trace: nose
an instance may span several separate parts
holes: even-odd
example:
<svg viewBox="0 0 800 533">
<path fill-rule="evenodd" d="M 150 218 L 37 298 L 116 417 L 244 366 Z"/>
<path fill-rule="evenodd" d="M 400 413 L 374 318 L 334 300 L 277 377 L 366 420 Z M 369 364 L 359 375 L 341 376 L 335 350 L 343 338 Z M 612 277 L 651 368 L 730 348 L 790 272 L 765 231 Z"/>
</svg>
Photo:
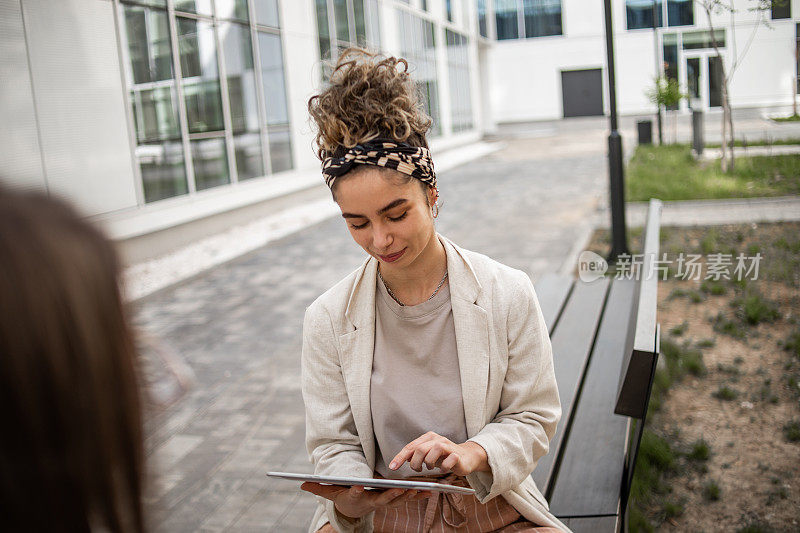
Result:
<svg viewBox="0 0 800 533">
<path fill-rule="evenodd" d="M 376 249 L 381 252 L 389 251 L 389 249 L 393 241 L 393 237 L 388 227 L 383 224 L 376 224 L 374 228 L 373 237 L 373 244 Z"/>
</svg>

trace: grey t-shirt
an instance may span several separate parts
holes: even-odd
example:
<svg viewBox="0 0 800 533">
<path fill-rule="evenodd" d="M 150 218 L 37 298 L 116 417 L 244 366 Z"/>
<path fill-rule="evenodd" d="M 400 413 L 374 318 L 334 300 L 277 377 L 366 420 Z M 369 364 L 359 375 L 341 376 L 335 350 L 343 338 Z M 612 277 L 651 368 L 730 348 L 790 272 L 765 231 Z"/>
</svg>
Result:
<svg viewBox="0 0 800 533">
<path fill-rule="evenodd" d="M 444 284 L 436 295 L 430 300 L 414 306 L 401 306 L 389 294 L 379 276 L 376 288 L 376 326 L 370 394 L 373 427 L 376 440 L 376 471 L 388 479 L 440 474 L 439 469 L 429 470 L 423 465 L 423 472 L 412 471 L 407 462 L 397 471 L 390 471 L 387 464 L 407 444 L 429 431 L 433 431 L 458 444 L 467 441 L 467 436 L 454 324 L 448 282 Z"/>
</svg>

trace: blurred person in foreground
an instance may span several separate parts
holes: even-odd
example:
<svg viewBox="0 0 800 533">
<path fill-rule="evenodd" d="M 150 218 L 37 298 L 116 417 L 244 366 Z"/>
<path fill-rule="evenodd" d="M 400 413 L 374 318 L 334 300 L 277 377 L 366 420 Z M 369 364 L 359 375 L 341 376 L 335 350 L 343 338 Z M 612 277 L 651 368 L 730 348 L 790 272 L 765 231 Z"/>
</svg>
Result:
<svg viewBox="0 0 800 533">
<path fill-rule="evenodd" d="M 353 239 L 368 255 L 363 265 L 324 293 L 307 309 L 303 328 L 302 387 L 306 410 L 306 444 L 317 474 L 373 478 L 413 479 L 472 487 L 476 494 L 458 495 L 397 489 L 376 491 L 306 482 L 300 487 L 321 497 L 309 531 L 408 532 L 544 532 L 570 531 L 552 514 L 530 475 L 540 458 L 546 454 L 561 414 L 550 339 L 529 275 L 480 254 L 461 248 L 435 230 L 439 192 L 426 136 L 432 121 L 423 110 L 405 58 L 382 57 L 354 47 L 341 53 L 328 86 L 309 101 L 309 111 L 319 130 L 316 138 L 323 174 Z"/>
<path fill-rule="evenodd" d="M 39 193 L 16 192 L 0 187 L 0 403 L 4 411 L 4 428 L 0 435 L 0 529 L 7 531 L 94 531 L 141 532 L 145 529 L 141 499 L 143 482 L 142 425 L 133 340 L 118 285 L 119 265 L 113 245 L 66 204 Z"/>
</svg>

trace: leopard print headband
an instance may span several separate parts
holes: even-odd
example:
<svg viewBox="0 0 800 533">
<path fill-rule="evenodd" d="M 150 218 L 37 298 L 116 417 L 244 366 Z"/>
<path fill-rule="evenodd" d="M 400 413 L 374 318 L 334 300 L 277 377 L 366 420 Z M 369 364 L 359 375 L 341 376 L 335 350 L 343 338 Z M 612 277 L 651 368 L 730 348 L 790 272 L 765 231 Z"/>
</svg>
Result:
<svg viewBox="0 0 800 533">
<path fill-rule="evenodd" d="M 329 188 L 333 186 L 335 179 L 351 170 L 355 164 L 369 164 L 393 169 L 413 177 L 432 187 L 436 187 L 436 179 L 433 163 L 428 149 L 423 147 L 413 147 L 408 144 L 383 138 L 378 138 L 357 145 L 351 148 L 341 157 L 328 157 L 324 159 L 322 166 L 322 173 Z"/>
</svg>

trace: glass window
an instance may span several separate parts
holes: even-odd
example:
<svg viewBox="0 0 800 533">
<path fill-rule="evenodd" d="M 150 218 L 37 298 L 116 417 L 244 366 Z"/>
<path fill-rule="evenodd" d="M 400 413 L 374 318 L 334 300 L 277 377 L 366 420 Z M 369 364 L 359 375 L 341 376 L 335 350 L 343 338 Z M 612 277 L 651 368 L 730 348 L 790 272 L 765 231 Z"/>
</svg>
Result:
<svg viewBox="0 0 800 533">
<path fill-rule="evenodd" d="M 667 6 L 668 16 L 667 18 L 669 26 L 677 26 L 694 25 L 694 0 L 667 0 Z"/>
<path fill-rule="evenodd" d="M 280 22 L 278 8 L 278 0 L 250 0 L 254 3 L 254 8 L 256 23 L 276 28 L 280 27 Z"/>
<path fill-rule="evenodd" d="M 189 134 L 224 130 L 214 28 L 210 22 L 178 17 L 177 22 L 178 46 L 181 58 L 182 82 Z"/>
<path fill-rule="evenodd" d="M 453 21 L 453 16 L 451 0 L 446 0 L 446 10 L 447 20 L 451 22 Z"/>
<path fill-rule="evenodd" d="M 229 183 L 228 162 L 224 137 L 218 138 L 191 140 L 191 151 L 194 170 L 196 189 L 199 191 Z"/>
<path fill-rule="evenodd" d="M 678 38 L 677 34 L 663 34 L 663 74 L 666 78 L 678 81 L 679 79 L 678 46 Z M 667 107 L 671 110 L 678 109 L 678 105 L 676 105 Z"/>
<path fill-rule="evenodd" d="M 193 13 L 211 16 L 213 13 L 211 4 L 212 0 L 175 0 L 174 5 L 175 10 L 184 12 Z"/>
<path fill-rule="evenodd" d="M 165 11 L 133 6 L 124 6 L 124 12 L 131 74 L 133 83 L 137 84 L 172 79 L 173 75 L 172 64 L 172 55 L 167 14 Z"/>
<path fill-rule="evenodd" d="M 653 28 L 653 0 L 626 0 L 626 10 L 627 30 L 649 28 Z M 656 4 L 657 24 L 658 27 L 663 26 L 663 0 L 658 0 Z"/>
<path fill-rule="evenodd" d="M 796 76 L 797 80 L 795 88 L 796 92 L 800 94 L 800 23 L 796 23 L 796 48 L 795 52 L 796 66 Z"/>
<path fill-rule="evenodd" d="M 516 0 L 495 0 L 495 11 L 497 38 L 498 40 L 515 39 L 519 38 L 519 33 L 518 10 Z"/>
<path fill-rule="evenodd" d="M 260 126 L 256 78 L 249 26 L 233 23 L 225 23 L 220 26 L 229 102 L 234 149 L 238 179 L 243 180 L 264 175 L 264 169 L 260 138 Z"/>
<path fill-rule="evenodd" d="M 773 0 L 771 7 L 771 17 L 773 20 L 782 19 L 787 19 L 791 18 L 791 5 L 790 0 Z"/>
<path fill-rule="evenodd" d="M 364 0 L 353 0 L 353 7 L 355 23 L 356 43 L 362 46 L 366 44 L 366 30 L 364 6 Z"/>
<path fill-rule="evenodd" d="M 523 8 L 525 31 L 526 38 L 543 36 L 558 35 L 562 35 L 561 8 L 561 0 L 523 0 Z"/>
<path fill-rule="evenodd" d="M 249 19 L 247 0 L 215 0 L 217 17 L 225 19 L 233 19 L 243 21 L 248 21 Z"/>
<path fill-rule="evenodd" d="M 480 35 L 484 37 L 488 37 L 487 28 L 487 19 L 486 0 L 478 0 L 477 5 Z"/>
<path fill-rule="evenodd" d="M 279 35 L 269 33 L 259 32 L 258 38 L 261 67 L 261 76 L 265 101 L 270 157 L 273 173 L 293 167 L 288 122 L 287 98 L 285 89 L 281 39 Z"/>
<path fill-rule="evenodd" d="M 397 18 L 399 23 L 401 43 L 401 56 L 407 59 L 409 63 L 409 71 L 417 86 L 424 110 L 433 120 L 429 136 L 433 137 L 441 134 L 440 111 L 438 92 L 435 27 L 433 23 L 416 16 L 404 10 L 396 10 Z"/>
<path fill-rule="evenodd" d="M 145 203 L 189 193 L 178 118 L 177 100 L 172 65 L 172 53 L 167 13 L 163 10 L 127 5 L 122 8 L 124 34 L 128 55 L 126 69 L 130 86 L 129 96 L 131 105 L 137 146 L 134 151 L 135 160 L 140 170 Z"/>
<path fill-rule="evenodd" d="M 319 42 L 320 58 L 330 58 L 330 38 L 327 3 L 327 0 L 316 0 L 316 14 Z"/>
<path fill-rule="evenodd" d="M 153 202 L 159 200 L 187 194 L 188 189 L 184 163 L 183 147 L 181 142 L 167 142 L 163 143 L 139 145 L 135 150 L 135 156 L 139 165 L 144 193 L 145 202 Z"/>
<path fill-rule="evenodd" d="M 177 100 L 172 83 L 166 86 L 138 89 L 131 92 L 130 96 L 133 107 L 133 113 L 137 142 L 143 144 L 164 141 L 173 141 L 180 140 L 180 130 L 178 122 Z"/>
<path fill-rule="evenodd" d="M 708 57 L 709 87 L 709 103 L 710 107 L 721 107 L 721 89 L 723 76 L 722 75 L 722 65 L 721 60 L 717 55 L 712 57 Z"/>
<path fill-rule="evenodd" d="M 454 133 L 470 129 L 473 125 L 472 117 L 469 62 L 468 55 L 468 38 L 457 32 L 446 30 L 449 81 L 451 102 L 452 128 Z"/>
<path fill-rule="evenodd" d="M 696 49 L 713 48 L 713 43 L 712 36 L 710 31 L 700 31 L 696 32 L 686 32 L 682 34 L 683 48 L 685 50 Z M 725 30 L 715 30 L 714 34 L 719 48 L 725 48 Z"/>
<path fill-rule="evenodd" d="M 334 15 L 335 21 L 336 31 L 335 33 L 338 40 L 350 43 L 350 38 L 347 8 L 347 4 L 346 0 L 333 0 Z"/>
</svg>

